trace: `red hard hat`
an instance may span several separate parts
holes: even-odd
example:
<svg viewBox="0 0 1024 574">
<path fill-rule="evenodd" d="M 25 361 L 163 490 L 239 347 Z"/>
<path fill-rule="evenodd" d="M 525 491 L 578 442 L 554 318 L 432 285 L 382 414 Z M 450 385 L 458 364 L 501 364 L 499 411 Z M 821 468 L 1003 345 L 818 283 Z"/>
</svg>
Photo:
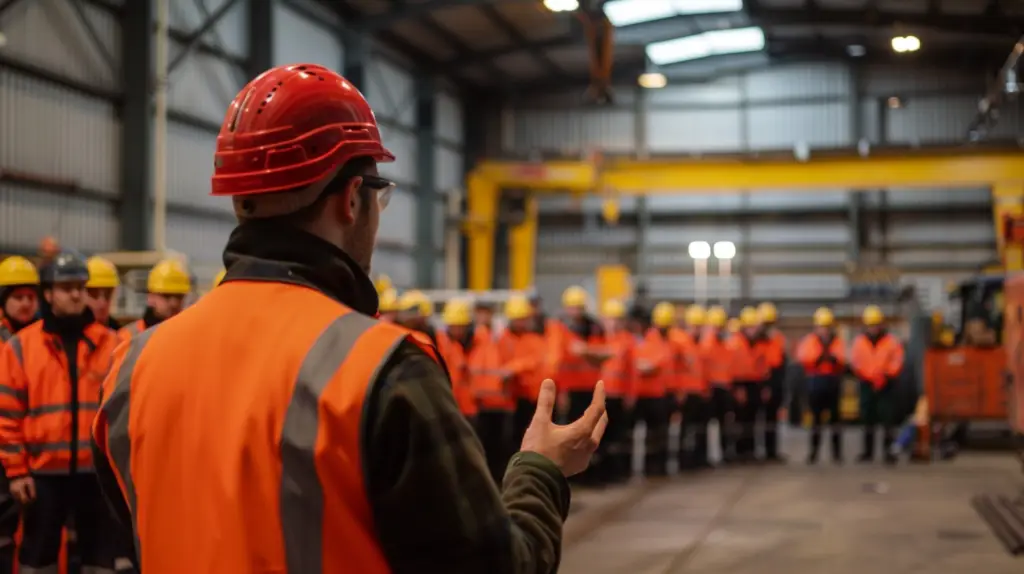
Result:
<svg viewBox="0 0 1024 574">
<path fill-rule="evenodd" d="M 375 116 L 363 95 L 344 77 L 322 66 L 313 64 L 295 64 L 272 68 L 254 79 L 241 90 L 230 105 L 218 136 L 211 194 L 215 196 L 249 196 L 301 189 L 328 178 L 349 160 L 359 157 L 369 157 L 380 163 L 394 161 L 394 157 L 382 144 Z"/>
</svg>

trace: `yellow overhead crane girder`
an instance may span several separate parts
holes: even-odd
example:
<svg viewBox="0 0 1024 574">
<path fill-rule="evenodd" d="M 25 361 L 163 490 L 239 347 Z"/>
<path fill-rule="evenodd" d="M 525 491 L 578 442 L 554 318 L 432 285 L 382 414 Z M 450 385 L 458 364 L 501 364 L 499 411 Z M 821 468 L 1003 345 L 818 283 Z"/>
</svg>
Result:
<svg viewBox="0 0 1024 574">
<path fill-rule="evenodd" d="M 783 157 L 731 157 L 634 160 L 519 162 L 484 161 L 469 174 L 467 186 L 468 287 L 479 292 L 492 288 L 495 237 L 501 188 L 530 189 L 524 221 L 510 229 L 510 287 L 515 290 L 533 287 L 537 225 L 536 194 L 557 193 L 615 196 L 665 194 L 705 194 L 709 192 L 755 192 L 781 189 L 812 192 L 830 188 L 873 189 L 892 187 L 991 187 L 994 191 L 994 216 L 1001 222 L 1003 211 L 1020 213 L 1024 208 L 1024 153 L 1015 149 L 994 150 L 961 148 L 930 150 L 904 150 L 897 153 L 876 152 L 865 158 L 853 151 L 824 153 L 805 161 Z"/>
</svg>

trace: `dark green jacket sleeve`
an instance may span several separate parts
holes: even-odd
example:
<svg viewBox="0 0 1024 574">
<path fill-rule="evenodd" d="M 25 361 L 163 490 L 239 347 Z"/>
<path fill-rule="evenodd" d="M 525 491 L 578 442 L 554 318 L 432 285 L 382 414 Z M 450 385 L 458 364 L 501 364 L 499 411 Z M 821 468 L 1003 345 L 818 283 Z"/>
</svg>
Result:
<svg viewBox="0 0 1024 574">
<path fill-rule="evenodd" d="M 451 391 L 451 384 L 444 369 L 414 346 L 408 343 L 399 348 L 381 373 L 368 398 L 364 416 L 363 452 L 368 492 L 380 543 L 394 573 L 555 573 L 561 557 L 562 526 L 568 511 L 570 492 L 565 478 L 549 459 L 534 453 L 521 453 L 512 457 L 500 491 L 488 472 L 483 449 L 470 424 L 459 411 Z"/>
</svg>

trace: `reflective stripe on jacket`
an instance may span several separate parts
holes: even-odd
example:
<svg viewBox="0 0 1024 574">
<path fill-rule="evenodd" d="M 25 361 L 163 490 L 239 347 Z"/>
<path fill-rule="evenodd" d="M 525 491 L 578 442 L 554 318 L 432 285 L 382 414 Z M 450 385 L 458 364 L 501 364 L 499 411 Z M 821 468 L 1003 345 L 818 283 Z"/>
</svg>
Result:
<svg viewBox="0 0 1024 574">
<path fill-rule="evenodd" d="M 86 327 L 76 350 L 75 381 L 71 380 L 72 370 L 59 337 L 43 329 L 43 321 L 38 321 L 21 330 L 4 345 L 0 359 L 0 458 L 9 478 L 29 474 L 63 474 L 72 471 L 93 471 L 93 465 L 89 427 L 96 414 L 101 392 L 101 384 L 109 369 L 116 340 L 114 332 L 102 325 L 94 323 Z"/>
<path fill-rule="evenodd" d="M 845 343 L 839 336 L 834 336 L 826 342 L 816 332 L 807 335 L 802 339 L 797 348 L 797 358 L 808 376 L 834 376 L 842 374 L 845 367 Z"/>
<path fill-rule="evenodd" d="M 146 330 L 145 322 L 142 318 L 129 323 L 117 331 L 118 344 L 129 340 L 133 337 Z"/>
<path fill-rule="evenodd" d="M 364 401 L 392 353 L 406 340 L 438 360 L 435 348 L 405 329 L 362 315 L 315 290 L 289 284 L 241 281 L 223 283 L 184 313 L 151 329 L 118 348 L 114 370 L 104 383 L 107 397 L 94 424 L 95 444 L 111 465 L 132 516 L 140 570 L 150 574 L 177 574 L 183 572 L 389 572 L 373 526 L 362 457 Z M 252 313 L 251 302 L 270 300 L 283 312 Z"/>
</svg>

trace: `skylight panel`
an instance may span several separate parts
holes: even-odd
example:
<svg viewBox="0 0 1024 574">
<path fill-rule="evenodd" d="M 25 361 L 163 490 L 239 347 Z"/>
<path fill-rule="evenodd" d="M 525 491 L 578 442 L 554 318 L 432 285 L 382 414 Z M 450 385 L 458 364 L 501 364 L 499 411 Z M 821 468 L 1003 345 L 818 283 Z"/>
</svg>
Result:
<svg viewBox="0 0 1024 574">
<path fill-rule="evenodd" d="M 617 27 L 626 26 L 670 18 L 676 16 L 687 16 L 705 14 L 734 12 L 742 10 L 743 4 L 742 0 L 612 0 L 604 4 L 604 12 L 610 23 Z"/>
<path fill-rule="evenodd" d="M 650 44 L 646 48 L 646 54 L 652 63 L 659 66 L 690 61 L 711 56 L 752 52 L 764 49 L 765 41 L 763 30 L 758 27 L 713 31 Z"/>
</svg>

